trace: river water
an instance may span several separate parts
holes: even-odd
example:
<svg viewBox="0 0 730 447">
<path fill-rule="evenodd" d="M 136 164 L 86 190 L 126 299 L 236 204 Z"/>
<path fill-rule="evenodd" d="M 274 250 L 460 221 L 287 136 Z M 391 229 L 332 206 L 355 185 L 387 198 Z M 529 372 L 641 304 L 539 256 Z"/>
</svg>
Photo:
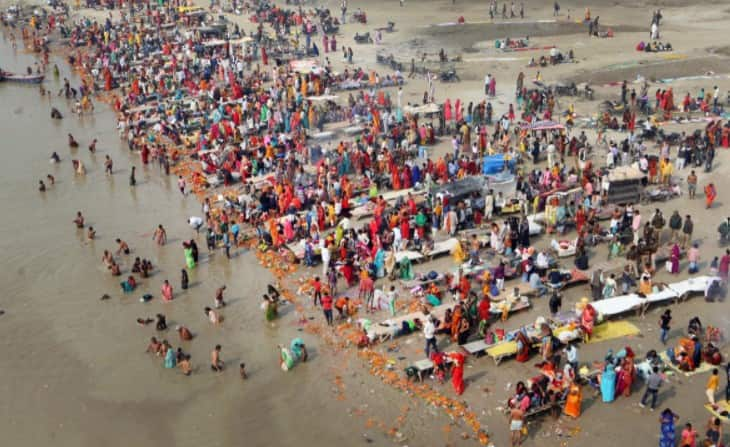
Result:
<svg viewBox="0 0 730 447">
<path fill-rule="evenodd" d="M 157 166 L 142 167 L 138 157 L 121 144 L 113 124 L 117 121 L 107 106 L 99 103 L 93 116 L 72 117 L 67 101 L 55 95 L 63 84 L 51 74 L 44 84 L 54 95 L 41 96 L 37 87 L 0 83 L 0 130 L 3 161 L 0 165 L 0 259 L 1 307 L 6 313 L 0 317 L 0 396 L 0 429 L 8 446 L 156 445 L 208 446 L 223 445 L 340 445 L 352 434 L 353 424 L 342 414 L 346 404 L 333 402 L 326 355 L 317 351 L 316 341 L 297 331 L 297 327 L 283 319 L 274 327 L 265 325 L 259 303 L 270 276 L 251 253 L 238 253 L 230 262 L 219 252 L 209 260 L 202 235 L 197 242 L 201 249 L 201 264 L 190 274 L 191 288 L 184 293 L 179 289 L 180 269 L 184 264 L 181 242 L 196 235 L 186 222 L 189 216 L 202 214 L 195 196 L 182 197 L 173 178 L 162 176 Z M 163 368 L 161 360 L 144 353 L 149 336 L 161 335 L 177 347 L 181 344 L 174 331 L 156 335 L 153 326 L 137 326 L 136 317 L 152 317 L 159 312 L 166 313 L 169 325 L 186 324 L 197 337 L 181 346 L 190 353 L 196 370 L 191 377 Z M 157 272 L 130 295 L 121 294 L 118 277 L 111 277 L 101 263 L 103 249 L 114 249 L 117 236 L 130 243 L 133 256 L 151 258 Z M 294 336 L 303 336 L 312 352 L 312 360 L 287 374 L 278 369 L 277 343 L 288 343 Z M 212 304 L 215 288 L 227 284 L 223 327 L 214 328 L 204 319 L 203 308 Z M 34 59 L 11 49 L 7 39 L 0 46 L 0 67 L 21 73 Z M 229 367 L 220 375 L 208 370 L 209 351 L 217 343 L 223 344 L 222 357 Z M 98 239 L 89 243 L 71 222 L 79 209 L 97 232 Z M 157 299 L 162 280 L 169 279 L 176 289 L 176 300 L 166 304 Z M 150 238 L 158 223 L 167 227 L 169 244 L 159 249 Z M 38 180 L 51 173 L 57 182 L 44 193 L 38 192 Z M 84 160 L 87 176 L 75 176 L 70 162 L 73 158 Z M 115 174 L 107 178 L 103 165 L 105 155 L 113 157 Z M 127 184 L 131 164 L 137 165 L 137 187 Z M 246 361 L 249 380 L 238 378 L 237 363 Z M 51 104 L 66 116 L 61 122 L 49 119 Z M 67 133 L 72 133 L 82 147 L 72 151 L 67 144 Z M 157 298 L 145 305 L 137 299 L 147 290 Z M 85 149 L 93 138 L 99 139 L 95 156 Z M 129 273 L 130 256 L 119 258 L 125 275 Z M 60 164 L 50 164 L 49 157 L 54 150 L 63 158 Z M 62 77 L 69 76 L 66 65 L 57 60 Z M 100 301 L 102 294 L 109 294 L 112 299 Z"/>
</svg>

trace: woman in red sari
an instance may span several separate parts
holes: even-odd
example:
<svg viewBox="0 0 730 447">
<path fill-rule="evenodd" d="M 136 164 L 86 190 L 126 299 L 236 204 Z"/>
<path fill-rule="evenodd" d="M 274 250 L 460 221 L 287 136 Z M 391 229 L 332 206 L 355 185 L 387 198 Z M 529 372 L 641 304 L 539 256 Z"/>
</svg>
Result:
<svg viewBox="0 0 730 447">
<path fill-rule="evenodd" d="M 582 206 L 583 205 L 579 205 L 577 210 L 575 219 L 577 232 L 580 233 L 586 221 L 586 217 L 585 212 Z"/>
<path fill-rule="evenodd" d="M 621 394 L 628 398 L 631 393 L 631 389 L 636 372 L 632 357 L 627 356 L 622 362 L 620 371 L 617 377 L 617 387 L 616 394 Z"/>
<path fill-rule="evenodd" d="M 464 365 L 466 358 L 464 354 L 459 352 L 452 352 L 447 355 L 452 361 L 453 366 L 451 371 L 452 377 L 452 384 L 457 395 L 463 394 L 465 387 L 464 381 L 463 379 Z"/>
<path fill-rule="evenodd" d="M 523 363 L 529 360 L 530 354 L 530 342 L 526 335 L 521 331 L 517 331 L 517 343 L 518 347 L 516 359 L 519 362 Z"/>
</svg>

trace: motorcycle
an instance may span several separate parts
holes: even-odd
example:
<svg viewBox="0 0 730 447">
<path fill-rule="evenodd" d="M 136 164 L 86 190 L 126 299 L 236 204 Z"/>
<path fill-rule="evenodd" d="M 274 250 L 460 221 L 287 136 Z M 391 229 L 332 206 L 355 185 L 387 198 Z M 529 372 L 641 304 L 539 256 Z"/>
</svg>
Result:
<svg viewBox="0 0 730 447">
<path fill-rule="evenodd" d="M 391 21 L 387 21 L 387 26 L 378 28 L 375 29 L 378 31 L 391 33 L 395 31 L 394 30 L 395 23 Z"/>
<path fill-rule="evenodd" d="M 454 69 L 449 69 L 451 70 L 442 71 L 440 74 L 440 78 L 442 82 L 460 82 L 460 79 L 458 75 Z"/>
<path fill-rule="evenodd" d="M 354 13 L 353 13 L 349 20 L 353 23 L 358 23 L 367 24 L 367 20 L 366 13 L 362 11 L 358 11 Z"/>
<path fill-rule="evenodd" d="M 356 33 L 354 37 L 355 42 L 360 44 L 373 43 L 373 39 L 370 36 L 369 32 L 367 32 L 362 34 Z"/>
<path fill-rule="evenodd" d="M 324 23 L 322 26 L 322 31 L 326 34 L 337 34 L 339 30 L 339 27 L 335 25 L 328 23 Z"/>
<path fill-rule="evenodd" d="M 582 92 L 583 97 L 588 100 L 592 101 L 594 98 L 594 90 L 587 84 L 586 84 Z"/>
</svg>

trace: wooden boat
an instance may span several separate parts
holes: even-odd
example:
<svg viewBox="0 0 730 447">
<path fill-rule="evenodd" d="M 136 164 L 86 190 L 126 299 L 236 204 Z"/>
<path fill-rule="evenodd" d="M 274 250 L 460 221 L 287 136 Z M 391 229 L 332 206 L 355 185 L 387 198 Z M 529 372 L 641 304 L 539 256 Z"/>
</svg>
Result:
<svg viewBox="0 0 730 447">
<path fill-rule="evenodd" d="M 10 73 L 8 72 L 0 71 L 0 81 L 14 82 L 18 83 L 31 84 L 38 84 L 44 80 L 45 74 L 29 75 L 22 75 Z"/>
</svg>

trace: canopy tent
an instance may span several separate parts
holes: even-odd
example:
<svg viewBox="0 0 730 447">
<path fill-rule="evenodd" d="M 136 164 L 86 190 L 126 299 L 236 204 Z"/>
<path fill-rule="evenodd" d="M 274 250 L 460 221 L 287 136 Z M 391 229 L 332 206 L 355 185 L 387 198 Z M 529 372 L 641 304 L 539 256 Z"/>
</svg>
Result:
<svg viewBox="0 0 730 447">
<path fill-rule="evenodd" d="M 432 103 L 428 103 L 428 104 L 416 106 L 411 106 L 409 105 L 404 107 L 403 110 L 405 113 L 414 114 L 432 114 L 437 113 L 441 110 L 438 104 Z"/>
<path fill-rule="evenodd" d="M 312 101 L 318 102 L 331 101 L 335 101 L 339 98 L 338 97 L 337 95 L 321 95 L 317 96 L 309 96 L 305 99 Z"/>
<path fill-rule="evenodd" d="M 546 130 L 561 130 L 565 129 L 564 125 L 556 122 L 547 120 L 539 121 L 529 123 L 524 123 L 520 126 L 521 128 L 533 131 Z"/>
<path fill-rule="evenodd" d="M 318 73 L 321 69 L 316 59 L 298 59 L 296 60 L 291 60 L 289 63 L 291 69 L 295 72 L 299 72 L 304 74 L 309 73 Z"/>
</svg>

